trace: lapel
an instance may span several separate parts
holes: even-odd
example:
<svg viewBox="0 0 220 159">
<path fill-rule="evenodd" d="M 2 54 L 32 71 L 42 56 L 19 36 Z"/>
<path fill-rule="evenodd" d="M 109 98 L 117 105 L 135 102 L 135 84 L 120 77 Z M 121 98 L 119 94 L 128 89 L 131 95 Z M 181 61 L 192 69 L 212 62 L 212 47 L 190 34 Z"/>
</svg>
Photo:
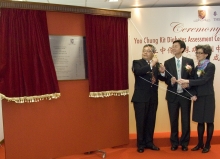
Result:
<svg viewBox="0 0 220 159">
<path fill-rule="evenodd" d="M 171 64 L 170 62 L 171 66 L 171 70 L 172 69 L 170 73 L 175 77 L 177 78 L 177 71 L 175 58 L 174 56 L 171 60 Z M 173 67 L 174 66 L 176 67 Z"/>
<path fill-rule="evenodd" d="M 148 65 L 149 65 L 148 62 L 145 61 L 147 60 L 141 59 L 141 63 L 143 66 Z"/>
<path fill-rule="evenodd" d="M 186 73 L 186 71 L 185 67 L 187 63 L 187 59 L 186 58 L 182 56 L 182 62 L 181 75 L 182 79 L 183 78 L 185 73 Z"/>
<path fill-rule="evenodd" d="M 156 64 L 152 69 L 152 71 L 155 77 L 156 77 L 157 73 L 157 69 Z"/>
<path fill-rule="evenodd" d="M 199 78 L 197 74 L 198 67 L 196 65 L 194 78 L 197 79 Z"/>
</svg>

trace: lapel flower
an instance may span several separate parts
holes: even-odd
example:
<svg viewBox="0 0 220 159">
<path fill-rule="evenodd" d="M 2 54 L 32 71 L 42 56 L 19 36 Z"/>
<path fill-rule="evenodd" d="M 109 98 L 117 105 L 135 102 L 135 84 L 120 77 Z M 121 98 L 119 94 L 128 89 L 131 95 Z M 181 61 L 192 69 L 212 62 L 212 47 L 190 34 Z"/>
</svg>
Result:
<svg viewBox="0 0 220 159">
<path fill-rule="evenodd" d="M 199 77 L 205 74 L 204 70 L 197 70 L 197 73 L 198 77 Z"/>
<path fill-rule="evenodd" d="M 192 70 L 192 66 L 187 64 L 186 64 L 185 68 L 188 73 L 190 74 Z"/>
</svg>

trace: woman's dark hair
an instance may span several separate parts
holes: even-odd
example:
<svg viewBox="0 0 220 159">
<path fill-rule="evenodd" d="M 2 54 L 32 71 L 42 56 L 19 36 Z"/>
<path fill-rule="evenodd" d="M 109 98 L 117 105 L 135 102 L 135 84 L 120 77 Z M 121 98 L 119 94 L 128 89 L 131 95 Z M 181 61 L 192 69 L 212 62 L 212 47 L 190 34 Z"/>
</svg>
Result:
<svg viewBox="0 0 220 159">
<path fill-rule="evenodd" d="M 207 45 L 197 45 L 195 48 L 197 49 L 195 50 L 202 49 L 204 54 L 208 54 L 208 57 L 207 55 L 206 59 L 210 59 L 210 57 L 212 53 L 212 49 L 210 45 L 206 44 Z"/>
</svg>

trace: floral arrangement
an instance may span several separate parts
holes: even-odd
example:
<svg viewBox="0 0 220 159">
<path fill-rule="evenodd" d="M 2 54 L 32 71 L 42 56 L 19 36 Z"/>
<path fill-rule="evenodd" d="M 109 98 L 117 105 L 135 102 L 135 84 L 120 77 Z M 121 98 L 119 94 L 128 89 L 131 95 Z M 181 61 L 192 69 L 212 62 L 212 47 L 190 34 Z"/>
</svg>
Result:
<svg viewBox="0 0 220 159">
<path fill-rule="evenodd" d="M 192 70 L 192 66 L 187 64 L 186 64 L 185 68 L 187 72 L 191 73 Z"/>
<path fill-rule="evenodd" d="M 199 77 L 205 74 L 205 71 L 203 70 L 199 70 L 198 68 L 197 73 L 198 77 Z"/>
</svg>

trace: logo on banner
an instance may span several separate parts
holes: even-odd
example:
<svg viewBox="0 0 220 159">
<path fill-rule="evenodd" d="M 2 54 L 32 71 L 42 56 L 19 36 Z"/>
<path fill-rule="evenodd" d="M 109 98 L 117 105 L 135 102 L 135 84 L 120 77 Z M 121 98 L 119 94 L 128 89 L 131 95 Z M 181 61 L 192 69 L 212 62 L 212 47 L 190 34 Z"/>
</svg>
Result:
<svg viewBox="0 0 220 159">
<path fill-rule="evenodd" d="M 204 10 L 198 10 L 198 16 L 200 19 L 204 19 L 206 15 L 206 11 Z"/>
<path fill-rule="evenodd" d="M 220 18 L 218 17 L 216 17 L 218 15 L 216 11 L 214 11 L 213 15 L 216 16 L 212 19 L 214 19 L 214 21 L 220 21 Z"/>
<path fill-rule="evenodd" d="M 204 21 L 209 22 L 211 22 L 209 21 L 211 20 L 206 18 L 207 13 L 206 15 L 206 10 L 198 10 L 198 19 L 194 20 L 194 22 Z"/>
</svg>

